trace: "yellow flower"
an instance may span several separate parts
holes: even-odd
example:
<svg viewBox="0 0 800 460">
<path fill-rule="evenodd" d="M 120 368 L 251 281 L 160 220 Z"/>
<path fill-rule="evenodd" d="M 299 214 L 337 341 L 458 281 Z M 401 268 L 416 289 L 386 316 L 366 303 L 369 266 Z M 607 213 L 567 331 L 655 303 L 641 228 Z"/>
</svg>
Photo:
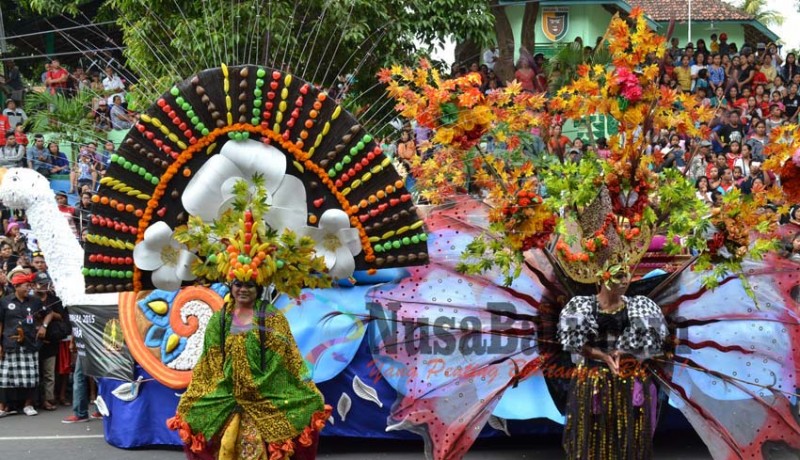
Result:
<svg viewBox="0 0 800 460">
<path fill-rule="evenodd" d="M 436 133 L 433 139 L 433 143 L 445 144 L 449 144 L 452 142 L 454 135 L 454 130 L 451 128 L 446 128 L 442 127 L 442 128 L 437 129 Z"/>
</svg>

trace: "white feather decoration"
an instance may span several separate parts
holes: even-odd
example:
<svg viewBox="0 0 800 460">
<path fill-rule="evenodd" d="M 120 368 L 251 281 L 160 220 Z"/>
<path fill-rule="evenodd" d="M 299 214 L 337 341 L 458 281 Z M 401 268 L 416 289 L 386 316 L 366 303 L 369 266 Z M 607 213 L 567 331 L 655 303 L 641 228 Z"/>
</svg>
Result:
<svg viewBox="0 0 800 460">
<path fill-rule="evenodd" d="M 97 395 L 97 396 L 94 402 L 98 412 L 102 415 L 106 417 L 110 416 L 110 412 L 104 400 L 101 395 Z"/>
<path fill-rule="evenodd" d="M 136 381 L 125 383 L 121 385 L 111 392 L 114 396 L 123 401 L 128 402 L 135 400 L 138 396 L 140 387 L 143 378 L 141 375 Z"/>
<path fill-rule="evenodd" d="M 488 421 L 489 426 L 497 430 L 502 431 L 508 436 L 511 436 L 507 426 L 507 420 L 493 415 L 491 415 Z"/>
<path fill-rule="evenodd" d="M 341 397 L 339 399 L 337 406 L 337 411 L 342 421 L 344 422 L 349 411 L 352 405 L 352 401 L 350 397 L 346 393 L 342 393 Z"/>
<path fill-rule="evenodd" d="M 352 382 L 353 390 L 356 395 L 363 399 L 374 402 L 377 405 L 382 408 L 384 406 L 380 400 L 376 390 L 362 381 L 358 376 L 355 376 Z"/>
</svg>

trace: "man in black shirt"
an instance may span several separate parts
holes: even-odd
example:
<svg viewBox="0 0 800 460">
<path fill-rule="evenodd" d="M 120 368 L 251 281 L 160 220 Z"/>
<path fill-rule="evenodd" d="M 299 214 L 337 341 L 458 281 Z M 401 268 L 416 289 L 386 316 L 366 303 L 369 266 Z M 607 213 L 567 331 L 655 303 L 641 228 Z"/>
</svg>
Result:
<svg viewBox="0 0 800 460">
<path fill-rule="evenodd" d="M 41 314 L 44 307 L 41 301 L 30 293 L 33 278 L 30 274 L 19 272 L 12 276 L 11 280 L 15 293 L 0 300 L 0 330 L 2 334 L 2 346 L 0 346 L 0 388 L 4 389 L 4 397 L 0 407 L 0 418 L 11 413 L 9 403 L 15 392 L 19 400 L 24 400 L 24 413 L 29 416 L 37 415 L 33 402 L 39 382 L 39 370 L 38 351 L 50 320 L 54 316 L 48 313 L 40 326 L 36 322 L 36 316 Z"/>
<path fill-rule="evenodd" d="M 721 127 L 717 133 L 720 143 L 723 147 L 728 146 L 734 141 L 741 143 L 744 138 L 745 132 L 744 128 L 741 124 L 739 114 L 736 110 L 732 110 L 729 115 L 728 122 Z"/>
<path fill-rule="evenodd" d="M 39 318 L 46 318 L 40 321 L 43 326 L 47 324 L 44 342 L 39 350 L 40 374 L 44 392 L 42 406 L 45 410 L 51 411 L 56 410 L 55 386 L 56 382 L 56 358 L 58 353 L 60 342 L 66 335 L 56 337 L 52 334 L 59 330 L 60 322 L 67 318 L 67 314 L 60 300 L 53 292 L 51 279 L 45 271 L 38 271 L 34 276 L 34 284 L 36 293 L 44 307 L 40 312 Z M 50 320 L 45 319 L 49 316 Z"/>
<path fill-rule="evenodd" d="M 787 96 L 784 98 L 783 103 L 785 107 L 785 112 L 789 123 L 795 123 L 798 121 L 796 119 L 798 111 L 798 108 L 800 108 L 800 94 L 798 94 L 798 85 L 794 83 L 789 85 L 789 90 Z"/>
</svg>

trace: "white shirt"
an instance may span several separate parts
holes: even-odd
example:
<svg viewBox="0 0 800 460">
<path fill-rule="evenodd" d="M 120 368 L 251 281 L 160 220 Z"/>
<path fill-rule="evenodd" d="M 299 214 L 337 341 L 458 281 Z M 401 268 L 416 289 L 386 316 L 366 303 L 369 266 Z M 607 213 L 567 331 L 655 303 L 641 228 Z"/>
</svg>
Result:
<svg viewBox="0 0 800 460">
<path fill-rule="evenodd" d="M 493 51 L 492 49 L 487 49 L 483 54 L 483 61 L 486 66 L 491 70 L 493 69 L 497 59 L 499 55 L 497 51 Z"/>
<path fill-rule="evenodd" d="M 28 117 L 23 109 L 19 107 L 15 108 L 17 109 L 12 110 L 8 108 L 4 109 L 2 113 L 8 117 L 10 126 L 12 130 L 16 127 L 18 123 L 25 123 Z"/>
<path fill-rule="evenodd" d="M 741 158 L 739 158 L 734 161 L 734 168 L 738 166 L 739 167 L 741 168 L 743 173 L 743 177 L 748 177 L 750 174 L 750 164 L 745 164 L 744 160 Z"/>
<path fill-rule="evenodd" d="M 115 74 L 110 77 L 106 76 L 102 81 L 103 87 L 105 91 L 121 90 L 121 92 L 114 94 L 110 95 L 108 99 L 108 105 L 113 107 L 113 98 L 116 96 L 120 96 L 123 101 L 125 100 L 125 95 L 124 91 L 125 87 L 121 79 L 118 75 Z"/>
</svg>

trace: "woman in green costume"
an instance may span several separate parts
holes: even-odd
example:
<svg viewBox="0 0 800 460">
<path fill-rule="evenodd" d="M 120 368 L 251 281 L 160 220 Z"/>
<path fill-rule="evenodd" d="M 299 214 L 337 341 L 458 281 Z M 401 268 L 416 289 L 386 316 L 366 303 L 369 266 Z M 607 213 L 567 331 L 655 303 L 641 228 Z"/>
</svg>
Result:
<svg viewBox="0 0 800 460">
<path fill-rule="evenodd" d="M 261 289 L 255 283 L 236 280 L 231 285 L 232 295 L 223 310 L 213 315 L 206 330 L 203 354 L 194 369 L 192 382 L 179 403 L 176 417 L 170 420 L 170 428 L 178 430 L 186 445 L 187 459 L 313 459 L 316 455 L 318 433 L 330 414 L 330 407 L 325 405 L 321 394 L 312 381 L 294 340 L 285 317 L 275 308 L 258 299 Z"/>
<path fill-rule="evenodd" d="M 262 219 L 264 190 L 259 188 L 259 196 L 248 204 L 252 208 L 240 214 L 240 218 L 225 218 L 225 237 L 209 243 L 202 223 L 193 219 L 189 224 L 194 230 L 175 236 L 202 254 L 206 262 L 195 264 L 194 271 L 207 279 L 224 279 L 230 282 L 231 291 L 222 309 L 212 315 L 206 328 L 202 354 L 193 370 L 192 381 L 182 397 L 175 416 L 167 422 L 170 429 L 177 430 L 185 445 L 188 459 L 308 460 L 316 457 L 318 434 L 331 414 L 331 407 L 326 405 L 296 344 L 286 319 L 264 296 L 267 285 L 272 298 L 280 291 L 297 297 L 302 286 L 319 287 L 331 284 L 328 278 L 320 275 L 324 262 L 314 254 L 312 240 L 305 238 L 296 239 L 292 234 L 284 234 L 280 239 L 267 232 Z M 279 270 L 277 262 L 292 266 L 296 270 Z M 216 223 L 216 231 L 223 229 L 222 224 Z M 246 200 L 240 197 L 241 208 Z"/>
</svg>

